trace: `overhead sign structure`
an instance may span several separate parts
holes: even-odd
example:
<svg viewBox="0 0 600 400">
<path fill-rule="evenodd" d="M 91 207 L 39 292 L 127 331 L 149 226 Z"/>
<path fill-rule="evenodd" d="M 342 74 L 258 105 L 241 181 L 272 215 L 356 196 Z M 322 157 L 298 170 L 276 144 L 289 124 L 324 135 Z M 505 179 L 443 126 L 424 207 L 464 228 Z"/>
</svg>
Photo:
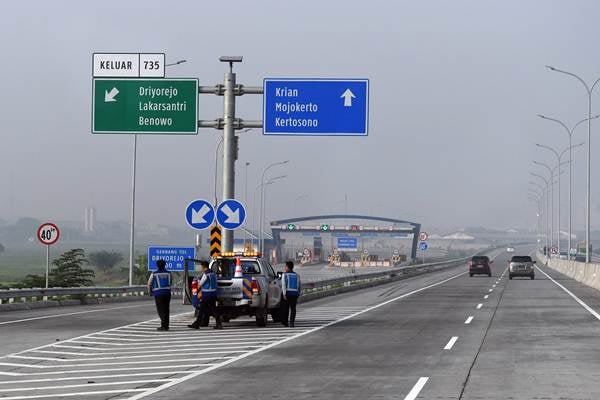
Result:
<svg viewBox="0 0 600 400">
<path fill-rule="evenodd" d="M 419 239 L 421 242 L 425 242 L 428 238 L 428 236 L 427 232 L 420 232 L 419 235 Z"/>
<path fill-rule="evenodd" d="M 37 237 L 40 242 L 45 245 L 51 245 L 57 242 L 60 236 L 60 232 L 58 227 L 52 223 L 44 223 L 38 227 L 37 233 Z"/>
<path fill-rule="evenodd" d="M 128 79 L 94 78 L 93 83 L 92 120 L 92 133 L 99 134 L 122 134 L 127 133 L 134 134 L 197 134 L 198 116 L 198 79 Z"/>
<path fill-rule="evenodd" d="M 157 270 L 156 262 L 161 259 L 166 262 L 166 269 L 170 271 L 184 271 L 185 259 L 195 259 L 195 249 L 192 247 L 182 247 L 160 246 L 148 246 L 148 271 L 153 271 Z"/>
<path fill-rule="evenodd" d="M 356 237 L 338 237 L 337 240 L 337 248 L 341 251 L 356 251 L 358 247 L 358 238 Z"/>
<path fill-rule="evenodd" d="M 122 77 L 137 78 L 141 77 L 164 78 L 165 74 L 165 53 L 93 53 L 93 77 Z"/>
<path fill-rule="evenodd" d="M 301 136 L 306 135 L 329 136 L 366 136 L 368 132 L 369 81 L 365 79 L 278 79 L 266 78 L 263 83 L 263 135 L 286 135 Z"/>
<path fill-rule="evenodd" d="M 233 230 L 238 228 L 244 223 L 246 216 L 246 211 L 242 203 L 236 200 L 232 199 L 228 199 L 221 202 L 216 211 L 216 218 L 218 222 L 224 229 Z"/>
<path fill-rule="evenodd" d="M 427 251 L 428 249 L 428 244 L 425 242 L 421 242 L 419 245 L 420 250 L 423 251 Z"/>
<path fill-rule="evenodd" d="M 186 220 L 188 224 L 193 228 L 199 230 L 206 229 L 212 225 L 215 219 L 215 211 L 212 205 L 208 200 L 198 199 L 191 202 L 187 207 L 185 213 Z"/>
</svg>

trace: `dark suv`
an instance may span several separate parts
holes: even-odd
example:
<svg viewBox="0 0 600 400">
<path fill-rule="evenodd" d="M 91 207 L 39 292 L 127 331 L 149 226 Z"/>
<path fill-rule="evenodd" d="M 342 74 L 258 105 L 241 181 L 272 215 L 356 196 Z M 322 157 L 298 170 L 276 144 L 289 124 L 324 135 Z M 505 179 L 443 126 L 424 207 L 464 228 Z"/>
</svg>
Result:
<svg viewBox="0 0 600 400">
<path fill-rule="evenodd" d="M 469 276 L 471 277 L 476 274 L 485 274 L 491 277 L 491 272 L 490 265 L 494 261 L 490 261 L 488 256 L 473 256 L 471 260 L 468 262 L 469 272 Z"/>
</svg>

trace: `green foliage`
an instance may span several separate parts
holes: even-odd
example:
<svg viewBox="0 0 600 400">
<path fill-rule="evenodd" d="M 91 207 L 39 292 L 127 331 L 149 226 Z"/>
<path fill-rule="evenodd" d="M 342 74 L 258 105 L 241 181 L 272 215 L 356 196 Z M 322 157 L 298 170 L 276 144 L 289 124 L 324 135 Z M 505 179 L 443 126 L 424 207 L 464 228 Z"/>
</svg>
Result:
<svg viewBox="0 0 600 400">
<path fill-rule="evenodd" d="M 103 251 L 99 251 L 90 253 L 88 257 L 90 262 L 101 270 L 105 272 L 112 269 L 120 262 L 124 259 L 123 255 L 119 252 L 102 250 Z"/>
<path fill-rule="evenodd" d="M 34 274 L 28 274 L 18 285 L 19 287 L 28 288 L 41 288 L 45 287 L 45 276 Z"/>
<path fill-rule="evenodd" d="M 141 254 L 135 261 L 133 272 L 133 285 L 146 285 L 148 278 L 148 272 L 147 268 L 148 260 L 146 254 Z"/>
<path fill-rule="evenodd" d="M 76 248 L 63 253 L 60 257 L 51 262 L 55 266 L 50 273 L 50 279 L 53 285 L 54 286 L 67 287 L 90 286 L 94 284 L 94 280 L 95 274 L 93 270 L 83 268 L 83 266 L 89 264 L 88 260 L 85 257 L 84 249 Z"/>
</svg>

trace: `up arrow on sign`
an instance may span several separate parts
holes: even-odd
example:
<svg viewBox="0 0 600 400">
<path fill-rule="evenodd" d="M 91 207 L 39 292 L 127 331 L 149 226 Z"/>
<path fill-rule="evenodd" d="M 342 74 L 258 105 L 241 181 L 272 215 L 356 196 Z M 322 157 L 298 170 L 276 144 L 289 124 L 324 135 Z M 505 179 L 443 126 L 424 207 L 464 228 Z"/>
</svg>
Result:
<svg viewBox="0 0 600 400">
<path fill-rule="evenodd" d="M 342 95 L 341 94 L 340 98 L 344 98 L 344 106 L 347 107 L 351 107 L 352 105 L 352 98 L 356 98 L 356 97 L 350 89 L 346 89 Z"/>
</svg>

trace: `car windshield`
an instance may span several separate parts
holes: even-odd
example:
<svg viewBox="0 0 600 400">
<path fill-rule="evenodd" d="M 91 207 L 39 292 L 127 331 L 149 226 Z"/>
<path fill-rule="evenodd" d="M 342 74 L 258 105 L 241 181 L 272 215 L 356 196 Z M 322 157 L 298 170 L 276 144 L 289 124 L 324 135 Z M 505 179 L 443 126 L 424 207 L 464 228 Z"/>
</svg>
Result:
<svg viewBox="0 0 600 400">
<path fill-rule="evenodd" d="M 513 258 L 512 256 L 511 262 L 532 262 L 532 260 L 530 256 L 514 256 Z"/>
<path fill-rule="evenodd" d="M 236 258 L 223 258 L 215 260 L 212 264 L 211 267 L 215 272 L 219 278 L 228 278 L 233 277 L 235 273 L 236 263 Z M 251 260 L 241 260 L 242 273 L 251 275 L 260 273 L 260 267 L 257 261 Z"/>
<path fill-rule="evenodd" d="M 489 261 L 489 258 L 486 256 L 476 256 L 472 258 L 472 262 L 481 263 L 485 263 Z"/>
</svg>

